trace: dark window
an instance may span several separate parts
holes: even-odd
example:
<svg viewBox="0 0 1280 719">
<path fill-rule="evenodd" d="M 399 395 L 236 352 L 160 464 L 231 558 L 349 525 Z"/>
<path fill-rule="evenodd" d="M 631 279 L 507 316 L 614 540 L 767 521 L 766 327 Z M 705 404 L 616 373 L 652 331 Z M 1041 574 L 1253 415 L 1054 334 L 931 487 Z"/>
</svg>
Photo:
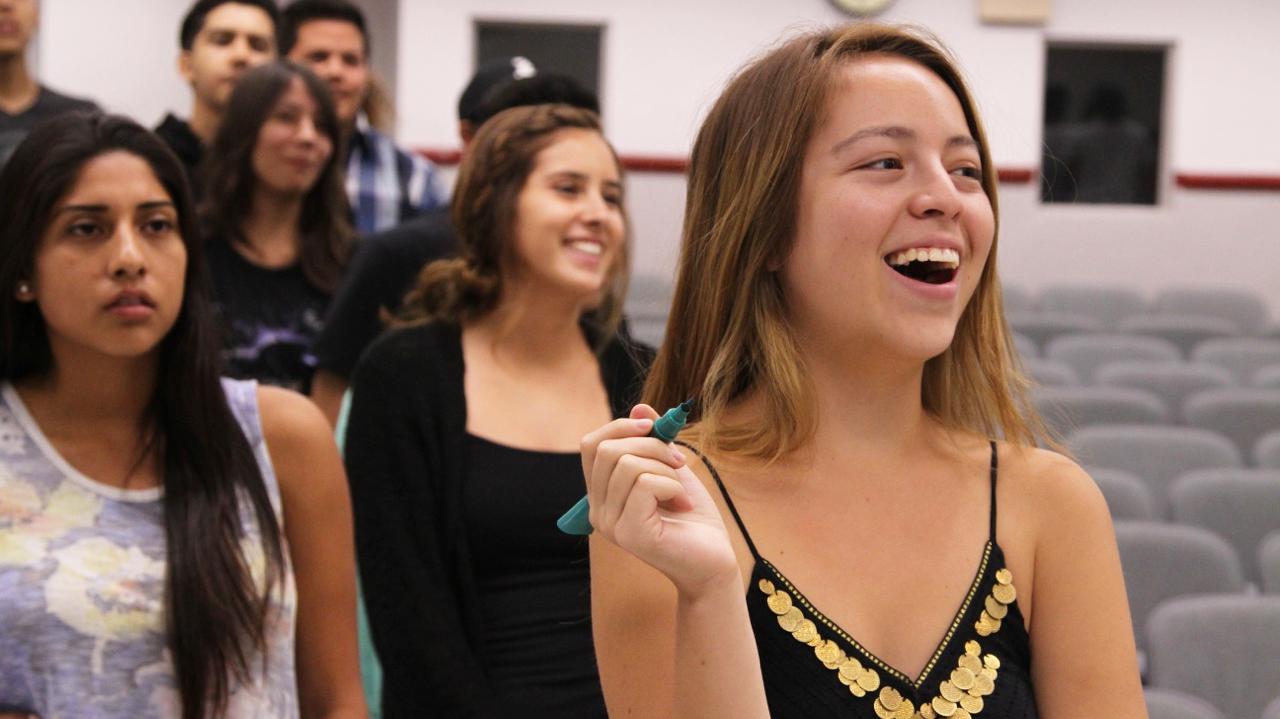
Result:
<svg viewBox="0 0 1280 719">
<path fill-rule="evenodd" d="M 567 75 L 595 93 L 600 95 L 600 80 L 599 75 L 602 27 L 597 25 L 546 24 L 476 21 L 477 67 L 491 61 L 520 55 L 530 60 L 541 72 Z"/>
<path fill-rule="evenodd" d="M 1051 43 L 1047 49 L 1043 136 L 1042 199 L 1046 202 L 1069 203 L 1155 204 L 1157 199 L 1166 49 L 1162 47 L 1145 47 Z"/>
</svg>

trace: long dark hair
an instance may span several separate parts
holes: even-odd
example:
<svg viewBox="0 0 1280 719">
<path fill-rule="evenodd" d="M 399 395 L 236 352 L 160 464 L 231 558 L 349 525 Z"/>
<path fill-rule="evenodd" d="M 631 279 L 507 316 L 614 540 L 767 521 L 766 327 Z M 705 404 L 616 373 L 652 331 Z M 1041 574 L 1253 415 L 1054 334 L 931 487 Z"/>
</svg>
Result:
<svg viewBox="0 0 1280 719">
<path fill-rule="evenodd" d="M 243 226 L 249 215 L 257 179 L 252 166 L 252 156 L 262 127 L 294 78 L 301 78 L 318 108 L 318 130 L 329 137 L 333 150 L 321 173 L 304 198 L 300 222 L 300 261 L 303 272 L 310 284 L 330 294 L 335 290 L 345 264 L 353 233 L 344 185 L 342 164 L 345 154 L 342 131 L 327 85 L 305 67 L 282 60 L 260 66 L 250 71 L 239 80 L 229 100 L 222 124 L 206 154 L 204 173 L 205 200 L 201 208 L 201 225 L 207 239 L 244 243 Z"/>
<path fill-rule="evenodd" d="M 466 322 L 494 310 L 502 294 L 503 269 L 514 263 L 516 210 L 519 196 L 534 168 L 537 154 L 553 143 L 557 130 L 576 128 L 600 132 L 599 117 L 592 111 L 562 104 L 510 107 L 486 121 L 474 138 L 460 168 L 452 202 L 452 219 L 461 241 L 461 257 L 434 261 L 423 268 L 413 289 L 407 294 L 399 321 L 405 323 L 438 320 Z M 628 280 L 629 248 L 616 258 L 599 305 L 583 318 L 597 331 L 601 346 L 611 338 L 619 323 Z M 623 208 L 624 226 L 630 226 Z"/>
<path fill-rule="evenodd" d="M 188 184 L 179 161 L 161 140 L 128 118 L 72 112 L 36 128 L 16 150 L 0 176 L 0 380 L 13 381 L 50 372 L 54 363 L 44 321 L 36 303 L 16 301 L 17 284 L 31 281 L 37 248 L 49 225 L 57 202 L 70 190 L 87 162 L 108 152 L 123 151 L 145 160 L 173 202 L 188 259 L 182 306 L 174 325 L 159 345 L 158 381 L 147 411 L 154 446 L 163 462 L 163 507 L 167 560 L 165 595 L 167 644 L 171 650 L 185 719 L 200 719 L 211 706 L 214 716 L 224 713 L 233 678 L 247 679 L 254 657 L 266 651 L 265 625 L 271 594 L 283 581 L 284 558 L 279 525 L 253 451 L 229 407 L 219 379 L 219 343 L 214 328 L 207 273 L 203 261 Z M 240 520 L 241 495 L 251 504 L 268 564 L 264 586 L 256 587 L 241 543 L 245 533 Z"/>
</svg>

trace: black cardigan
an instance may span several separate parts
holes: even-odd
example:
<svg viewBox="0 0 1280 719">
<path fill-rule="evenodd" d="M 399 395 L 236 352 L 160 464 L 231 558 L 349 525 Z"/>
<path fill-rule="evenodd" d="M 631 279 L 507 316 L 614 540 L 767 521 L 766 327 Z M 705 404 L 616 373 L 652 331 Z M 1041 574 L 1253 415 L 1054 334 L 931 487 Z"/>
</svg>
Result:
<svg viewBox="0 0 1280 719">
<path fill-rule="evenodd" d="M 374 643 L 384 671 L 383 711 L 386 717 L 501 717 L 510 711 L 500 705 L 475 649 L 479 632 L 477 588 L 462 520 L 461 488 L 465 477 L 466 409 L 460 327 L 451 323 L 434 323 L 390 332 L 374 343 L 359 362 L 352 379 L 352 399 L 345 442 L 345 460 L 351 485 L 360 575 Z M 601 373 L 614 417 L 626 416 L 638 395 L 652 351 L 615 338 L 599 354 Z"/>
</svg>

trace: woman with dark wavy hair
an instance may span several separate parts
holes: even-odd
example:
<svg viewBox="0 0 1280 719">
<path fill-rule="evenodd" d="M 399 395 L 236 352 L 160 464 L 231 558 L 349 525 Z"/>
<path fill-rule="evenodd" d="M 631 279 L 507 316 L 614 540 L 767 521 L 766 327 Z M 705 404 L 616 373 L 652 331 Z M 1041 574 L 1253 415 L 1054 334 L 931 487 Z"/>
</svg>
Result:
<svg viewBox="0 0 1280 719">
<path fill-rule="evenodd" d="M 158 138 L 124 117 L 66 115 L 32 132 L 0 175 L 0 624 L 0 711 L 63 717 L 364 717 L 356 660 L 352 537 L 344 478 L 323 416 L 302 396 L 245 382 L 220 379 L 207 279 L 183 167 Z"/>
<path fill-rule="evenodd" d="M 580 435 L 598 421 L 624 414 L 639 387 L 643 363 L 616 332 L 628 268 L 621 169 L 592 112 L 561 104 L 508 108 L 481 126 L 460 169 L 452 207 L 463 256 L 428 264 L 404 305 L 415 324 L 387 333 L 367 350 L 354 372 L 346 448 L 358 533 L 361 580 L 374 642 L 385 673 L 384 713 L 389 717 L 601 717 L 605 714 L 592 646 L 586 542 L 558 532 L 554 521 L 581 493 L 577 448 Z"/>
<path fill-rule="evenodd" d="M 324 314 L 343 270 L 353 234 L 343 182 L 340 125 L 327 87 L 309 69 L 281 60 L 251 70 L 238 83 L 228 103 L 227 115 L 210 147 L 204 178 L 206 195 L 200 214 L 214 285 L 214 298 L 223 320 L 228 374 L 306 392 L 315 366 L 309 347 L 322 325 Z"/>
</svg>

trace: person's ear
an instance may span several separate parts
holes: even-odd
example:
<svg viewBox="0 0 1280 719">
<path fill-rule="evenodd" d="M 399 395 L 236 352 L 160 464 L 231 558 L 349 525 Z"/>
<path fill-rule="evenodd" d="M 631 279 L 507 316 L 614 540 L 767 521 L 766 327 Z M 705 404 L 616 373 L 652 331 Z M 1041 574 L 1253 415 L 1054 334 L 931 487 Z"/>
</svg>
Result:
<svg viewBox="0 0 1280 719">
<path fill-rule="evenodd" d="M 177 67 L 178 73 L 189 86 L 192 82 L 192 75 L 191 50 L 181 50 L 177 59 Z"/>
</svg>

